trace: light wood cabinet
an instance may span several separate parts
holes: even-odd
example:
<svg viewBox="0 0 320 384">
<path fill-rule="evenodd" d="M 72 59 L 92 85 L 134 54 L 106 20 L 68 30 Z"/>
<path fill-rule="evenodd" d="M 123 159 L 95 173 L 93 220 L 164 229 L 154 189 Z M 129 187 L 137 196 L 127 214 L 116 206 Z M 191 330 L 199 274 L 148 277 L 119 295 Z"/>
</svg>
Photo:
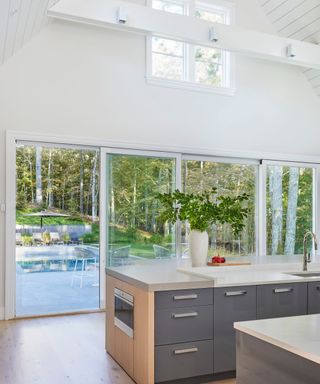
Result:
<svg viewBox="0 0 320 384">
<path fill-rule="evenodd" d="M 154 384 L 154 292 L 148 292 L 119 280 L 107 275 L 106 294 L 106 347 L 107 351 L 132 378 L 139 384 Z M 130 337 L 114 325 L 114 289 L 116 288 L 125 291 L 134 297 L 134 333 L 133 338 Z"/>
</svg>

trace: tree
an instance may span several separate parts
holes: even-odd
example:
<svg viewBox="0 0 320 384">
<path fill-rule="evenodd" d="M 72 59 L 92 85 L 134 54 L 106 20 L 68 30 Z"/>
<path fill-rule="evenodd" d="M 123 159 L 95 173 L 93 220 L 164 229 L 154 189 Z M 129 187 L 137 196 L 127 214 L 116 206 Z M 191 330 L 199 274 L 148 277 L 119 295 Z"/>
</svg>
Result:
<svg viewBox="0 0 320 384">
<path fill-rule="evenodd" d="M 36 146 L 36 203 L 39 205 L 41 205 L 43 201 L 42 190 L 42 171 L 41 167 L 42 163 L 42 150 L 41 146 Z"/>
<path fill-rule="evenodd" d="M 269 188 L 271 201 L 272 221 L 272 240 L 271 251 L 272 255 L 277 255 L 275 254 L 281 253 L 282 237 L 283 214 L 282 201 L 282 166 L 273 166 L 269 168 Z"/>
<path fill-rule="evenodd" d="M 52 175 L 52 149 L 49 149 L 48 160 L 48 165 L 47 184 L 47 204 L 48 208 L 52 208 L 53 207 L 53 203 L 52 178 L 51 179 Z"/>
<path fill-rule="evenodd" d="M 83 152 L 84 151 L 80 150 L 80 186 L 79 184 L 80 196 L 79 205 L 80 213 L 83 214 L 84 212 L 84 171 L 83 156 Z"/>
<path fill-rule="evenodd" d="M 97 164 L 98 152 L 96 152 L 93 157 L 92 164 L 92 171 L 91 186 L 92 206 L 92 211 L 91 215 L 92 217 L 92 221 L 94 221 L 96 220 L 97 210 L 97 205 L 96 186 L 96 180 Z"/>
<path fill-rule="evenodd" d="M 299 168 L 295 167 L 290 167 L 289 175 L 288 200 L 286 222 L 286 226 L 285 249 L 285 255 L 293 255 L 295 250 L 296 232 L 297 210 L 298 197 L 299 181 Z"/>
</svg>

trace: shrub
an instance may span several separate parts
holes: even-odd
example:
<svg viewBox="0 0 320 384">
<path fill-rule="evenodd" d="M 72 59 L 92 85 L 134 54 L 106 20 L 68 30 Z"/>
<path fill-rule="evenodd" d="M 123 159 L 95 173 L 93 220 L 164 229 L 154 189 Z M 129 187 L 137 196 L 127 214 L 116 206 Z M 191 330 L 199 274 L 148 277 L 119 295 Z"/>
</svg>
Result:
<svg viewBox="0 0 320 384">
<path fill-rule="evenodd" d="M 24 234 L 20 237 L 22 237 L 22 241 L 24 246 L 27 246 L 32 245 L 32 236 L 29 234 Z"/>
</svg>

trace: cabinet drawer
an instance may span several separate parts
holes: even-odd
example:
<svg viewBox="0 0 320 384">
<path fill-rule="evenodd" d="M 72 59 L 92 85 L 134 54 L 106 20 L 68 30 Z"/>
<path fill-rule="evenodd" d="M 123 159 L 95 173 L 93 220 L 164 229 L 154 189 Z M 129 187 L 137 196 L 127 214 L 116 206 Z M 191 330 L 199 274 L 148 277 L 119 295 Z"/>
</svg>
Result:
<svg viewBox="0 0 320 384">
<path fill-rule="evenodd" d="M 155 313 L 155 344 L 160 345 L 199 340 L 213 339 L 213 305 L 210 306 L 203 306 L 178 308 L 157 310 Z"/>
<path fill-rule="evenodd" d="M 240 286 L 242 287 L 215 288 L 214 291 L 214 372 L 217 373 L 232 371 L 236 369 L 236 355 L 235 332 L 233 326 L 234 322 L 252 320 L 256 319 L 256 286 Z"/>
<path fill-rule="evenodd" d="M 308 314 L 316 314 L 320 313 L 320 282 L 310 282 L 312 283 L 308 283 Z"/>
<path fill-rule="evenodd" d="M 259 319 L 292 316 L 303 315 L 307 313 L 307 283 L 295 283 L 293 284 L 263 285 L 257 287 L 257 318 Z"/>
<path fill-rule="evenodd" d="M 205 340 L 207 341 L 202 341 L 187 343 L 159 346 L 155 348 L 155 383 L 193 377 L 198 376 L 213 374 L 213 340 Z"/>
<path fill-rule="evenodd" d="M 192 306 L 207 305 L 213 305 L 213 289 L 211 288 L 205 289 L 183 290 L 171 291 L 167 291 L 157 292 L 155 298 L 155 309 L 170 308 L 176 308 Z"/>
</svg>

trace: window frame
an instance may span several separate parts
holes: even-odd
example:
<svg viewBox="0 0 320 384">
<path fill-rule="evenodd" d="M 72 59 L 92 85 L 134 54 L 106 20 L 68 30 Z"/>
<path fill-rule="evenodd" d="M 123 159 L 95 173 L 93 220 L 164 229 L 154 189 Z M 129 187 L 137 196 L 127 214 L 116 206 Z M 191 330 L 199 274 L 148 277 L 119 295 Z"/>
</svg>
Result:
<svg viewBox="0 0 320 384">
<path fill-rule="evenodd" d="M 155 76 L 152 74 L 152 37 L 158 37 L 170 40 L 170 38 L 160 35 L 153 34 L 146 37 L 146 73 L 145 77 L 147 84 L 189 90 L 223 95 L 228 96 L 232 96 L 236 93 L 235 84 L 235 58 L 233 53 L 222 50 L 222 66 L 224 69 L 221 84 L 220 86 L 214 86 L 197 82 L 195 80 L 195 50 L 196 46 L 188 43 L 184 43 L 184 71 L 182 80 L 177 80 Z M 185 5 L 183 16 L 192 17 L 196 17 L 195 14 L 197 8 L 196 4 L 199 3 L 204 10 L 224 9 L 228 8 L 227 17 L 227 24 L 233 24 L 235 19 L 235 5 L 232 1 L 224 0 L 208 0 L 204 1 L 190 0 L 173 0 L 172 3 L 183 4 Z M 146 7 L 152 7 L 152 0 L 146 0 Z"/>
</svg>

